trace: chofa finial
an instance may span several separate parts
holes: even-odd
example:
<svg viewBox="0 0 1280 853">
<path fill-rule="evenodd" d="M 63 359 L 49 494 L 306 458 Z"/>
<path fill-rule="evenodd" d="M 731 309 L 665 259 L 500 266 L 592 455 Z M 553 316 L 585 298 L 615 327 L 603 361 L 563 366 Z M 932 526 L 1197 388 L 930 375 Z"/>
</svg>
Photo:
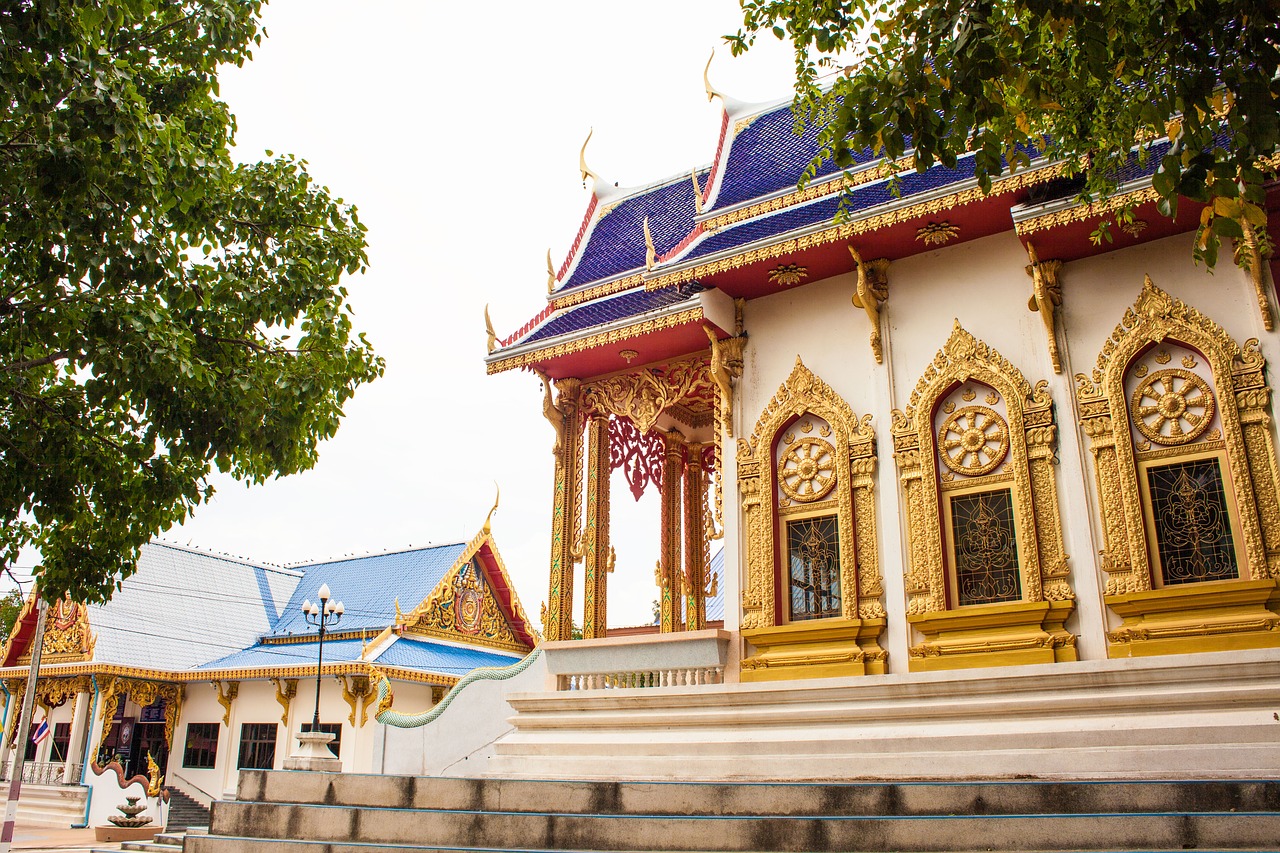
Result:
<svg viewBox="0 0 1280 853">
<path fill-rule="evenodd" d="M 715 50 L 713 48 L 704 68 L 704 86 L 707 96 L 709 102 L 713 101 L 715 97 L 720 97 L 723 103 L 725 96 L 714 88 L 709 79 L 709 70 L 715 55 Z"/>
<path fill-rule="evenodd" d="M 495 500 L 493 506 L 486 517 L 482 530 L 486 534 L 491 533 L 491 520 L 493 515 L 499 507 L 500 499 L 500 488 L 495 480 Z"/>
<path fill-rule="evenodd" d="M 584 188 L 588 177 L 592 177 L 597 185 L 602 182 L 600 176 L 587 165 L 585 158 L 585 152 L 588 144 L 593 134 L 593 129 L 592 127 L 582 145 L 580 152 L 580 170 Z"/>
<path fill-rule="evenodd" d="M 554 292 L 557 281 L 557 277 L 552 260 L 551 249 L 548 248 L 546 257 L 547 275 L 548 273 L 547 284 L 547 291 L 549 295 Z"/>
</svg>

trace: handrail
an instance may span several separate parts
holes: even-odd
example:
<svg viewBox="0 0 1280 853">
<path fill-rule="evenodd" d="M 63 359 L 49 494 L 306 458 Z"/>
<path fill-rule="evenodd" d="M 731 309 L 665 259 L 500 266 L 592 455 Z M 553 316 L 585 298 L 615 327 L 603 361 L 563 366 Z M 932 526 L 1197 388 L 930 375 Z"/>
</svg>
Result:
<svg viewBox="0 0 1280 853">
<path fill-rule="evenodd" d="M 172 771 L 169 775 L 173 778 L 181 781 L 190 787 L 194 789 L 206 797 L 211 801 L 217 801 L 219 798 L 211 794 L 185 777 L 180 774 Z"/>
</svg>

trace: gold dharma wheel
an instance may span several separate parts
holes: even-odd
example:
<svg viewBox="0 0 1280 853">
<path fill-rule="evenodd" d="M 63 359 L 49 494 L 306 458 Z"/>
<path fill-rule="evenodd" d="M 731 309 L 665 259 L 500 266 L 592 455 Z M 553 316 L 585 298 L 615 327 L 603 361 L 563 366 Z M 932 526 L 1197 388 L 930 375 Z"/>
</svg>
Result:
<svg viewBox="0 0 1280 853">
<path fill-rule="evenodd" d="M 1134 424 L 1142 435 L 1154 442 L 1165 445 L 1182 445 L 1197 439 L 1212 422 L 1215 411 L 1215 398 L 1206 380 L 1191 371 L 1175 368 L 1168 368 L 1151 374 L 1135 389 L 1131 401 L 1131 410 Z"/>
<path fill-rule="evenodd" d="M 938 434 L 938 442 L 943 463 L 954 472 L 969 476 L 978 476 L 988 473 L 997 467 L 1007 454 L 1009 445 L 1008 430 L 1005 421 L 998 412 L 983 406 L 968 406 L 955 411 L 942 425 Z"/>
<path fill-rule="evenodd" d="M 779 463 L 777 471 L 779 487 L 789 498 L 803 502 L 819 500 L 828 494 L 835 485 L 836 477 L 835 448 L 828 442 L 817 437 L 805 437 L 796 441 L 787 448 Z"/>
</svg>

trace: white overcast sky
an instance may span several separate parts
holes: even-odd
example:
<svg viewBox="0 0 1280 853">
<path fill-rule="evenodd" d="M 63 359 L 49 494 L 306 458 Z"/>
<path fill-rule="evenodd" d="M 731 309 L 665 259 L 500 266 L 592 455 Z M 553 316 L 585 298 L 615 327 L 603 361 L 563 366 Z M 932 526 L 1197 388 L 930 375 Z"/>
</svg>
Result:
<svg viewBox="0 0 1280 853">
<path fill-rule="evenodd" d="M 271 0 L 263 15 L 268 36 L 250 64 L 221 74 L 221 91 L 238 119 L 238 157 L 253 160 L 265 149 L 304 156 L 315 179 L 355 205 L 369 230 L 369 272 L 346 280 L 357 322 L 387 362 L 386 376 L 356 393 L 336 438 L 326 443 L 314 470 L 252 488 L 219 478 L 215 499 L 165 539 L 257 560 L 292 563 L 467 539 L 477 532 L 492 502 L 495 480 L 503 493 L 493 532 L 526 609 L 535 620 L 547 590 L 553 435 L 541 414 L 540 382 L 526 371 L 485 376 L 483 307 L 488 302 L 498 334 L 507 335 L 544 306 L 546 249 L 561 263 L 588 202 L 577 171 L 579 146 L 594 126 L 587 162 L 604 178 L 625 186 L 646 184 L 711 161 L 721 109 L 703 94 L 702 70 L 713 47 L 712 82 L 740 101 L 773 101 L 788 96 L 792 80 L 790 51 L 770 35 L 746 58 L 732 58 L 721 37 L 739 28 L 740 10 L 735 0 L 444 3 L 401 0 Z M 658 557 L 656 498 L 635 506 L 615 475 L 614 498 L 618 567 L 611 581 L 610 625 L 637 624 L 649 620 L 654 560 Z"/>
</svg>

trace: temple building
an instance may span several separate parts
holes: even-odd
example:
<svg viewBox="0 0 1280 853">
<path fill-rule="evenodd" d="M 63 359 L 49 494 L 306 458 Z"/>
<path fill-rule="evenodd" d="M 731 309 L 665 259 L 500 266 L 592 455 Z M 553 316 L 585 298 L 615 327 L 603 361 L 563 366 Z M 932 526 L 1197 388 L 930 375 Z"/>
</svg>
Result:
<svg viewBox="0 0 1280 853">
<path fill-rule="evenodd" d="M 917 172 L 910 152 L 898 162 L 866 158 L 845 172 L 827 163 L 799 190 L 796 183 L 818 150 L 813 128 L 797 135 L 789 104 L 745 105 L 707 89 L 723 109 L 710 163 L 640 189 L 616 189 L 581 164 L 594 193 L 566 256 L 548 269 L 546 306 L 509 337 L 489 328 L 488 372 L 524 370 L 541 380 L 555 468 L 545 620 L 546 691 L 511 695 L 515 730 L 496 745 L 493 773 L 520 777 L 895 778 L 971 776 L 978 751 L 990 775 L 1234 775 L 1280 766 L 1272 730 L 1280 656 L 1280 487 L 1269 367 L 1279 359 L 1274 260 L 1261 249 L 1280 235 L 1280 183 L 1268 194 L 1269 238 L 1242 242 L 1247 271 L 1225 259 L 1210 271 L 1192 261 L 1201 207 L 1184 198 L 1173 220 L 1158 213 L 1150 178 L 1170 142 L 1156 139 L 1134 155 L 1113 198 L 1086 204 L 1060 164 L 1029 151 L 1030 163 L 979 189 L 970 157 Z M 639 564 L 654 560 L 660 622 L 646 638 L 607 625 L 606 600 L 617 553 L 610 534 L 610 483 L 620 469 L 632 488 L 658 488 L 663 508 Z M 723 627 L 707 629 L 708 552 L 723 540 Z M 1090 238 L 1108 220 L 1108 239 Z"/>
<path fill-rule="evenodd" d="M 428 708 L 477 667 L 506 667 L 533 649 L 538 636 L 519 603 L 486 521 L 480 534 L 466 542 L 282 568 L 159 542 L 144 546 L 137 570 L 107 604 L 86 606 L 63 599 L 48 607 L 33 722 L 48 721 L 52 736 L 37 745 L 17 734 L 37 615 L 33 592 L 3 650 L 4 738 L 0 759 L 7 776 L 15 743 L 26 743 L 23 801 L 55 800 L 60 806 L 40 814 L 34 805 L 23 820 L 85 826 L 93 806 L 91 794 L 108 764 L 119 762 L 123 779 L 148 774 L 148 758 L 156 762 L 165 784 L 205 805 L 233 794 L 242 768 L 279 769 L 295 749 L 295 734 L 311 728 L 318 704 L 321 729 L 336 735 L 330 746 L 347 772 L 380 772 L 385 758 L 385 729 L 373 721 L 377 700 L 370 686 L 371 664 L 394 684 L 397 695 Z M 322 675 L 317 685 L 318 631 L 304 616 L 303 601 L 316 602 L 324 584 L 344 607 L 341 619 L 326 628 Z"/>
</svg>

